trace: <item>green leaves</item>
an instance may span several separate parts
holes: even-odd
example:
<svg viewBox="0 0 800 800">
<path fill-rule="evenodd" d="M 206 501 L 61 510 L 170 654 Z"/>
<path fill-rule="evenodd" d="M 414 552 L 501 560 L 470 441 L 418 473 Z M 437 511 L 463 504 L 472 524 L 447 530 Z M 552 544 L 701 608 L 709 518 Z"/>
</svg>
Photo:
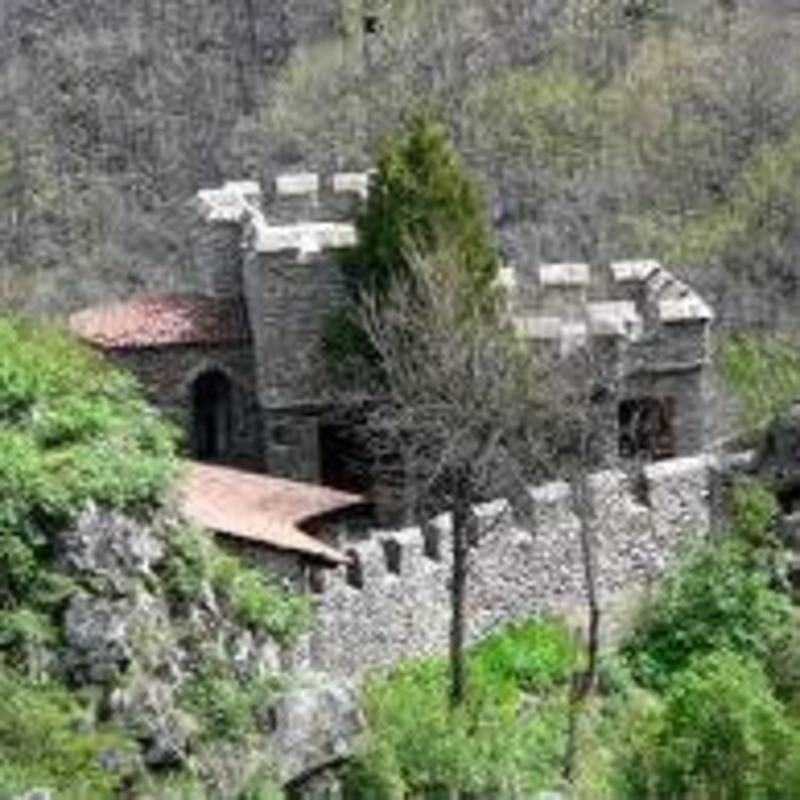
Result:
<svg viewBox="0 0 800 800">
<path fill-rule="evenodd" d="M 681 565 L 668 575 L 659 591 L 642 609 L 633 635 L 623 648 L 631 663 L 635 678 L 645 687 L 664 690 L 675 673 L 685 668 L 693 657 L 719 650 L 727 650 L 749 656 L 765 663 L 789 641 L 793 622 L 790 599 L 771 588 L 769 575 L 754 568 L 745 546 L 733 540 L 704 544 L 688 554 Z"/>
<path fill-rule="evenodd" d="M 379 154 L 375 179 L 366 208 L 358 221 L 360 244 L 346 261 L 358 288 L 369 291 L 385 291 L 393 276 L 405 275 L 411 254 L 422 256 L 435 252 L 448 252 L 469 276 L 476 296 L 488 292 L 496 273 L 498 262 L 490 231 L 484 199 L 477 185 L 468 175 L 443 126 L 423 113 L 412 118 L 404 130 L 386 140 Z"/>
<path fill-rule="evenodd" d="M 249 567 L 236 557 L 221 550 L 208 533 L 188 529 L 177 531 L 168 538 L 169 553 L 164 574 L 167 592 L 178 602 L 189 602 L 198 598 L 207 590 L 215 591 L 219 600 L 226 604 L 237 622 L 253 630 L 267 633 L 279 642 L 291 642 L 308 627 L 311 621 L 311 607 L 306 597 L 290 593 L 279 586 L 260 569 Z"/>
</svg>

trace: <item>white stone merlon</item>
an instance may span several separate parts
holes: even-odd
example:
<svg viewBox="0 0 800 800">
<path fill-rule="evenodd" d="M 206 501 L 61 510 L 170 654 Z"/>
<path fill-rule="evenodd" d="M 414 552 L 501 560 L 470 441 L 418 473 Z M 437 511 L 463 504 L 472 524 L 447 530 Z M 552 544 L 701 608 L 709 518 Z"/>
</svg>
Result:
<svg viewBox="0 0 800 800">
<path fill-rule="evenodd" d="M 658 305 L 659 319 L 661 323 L 666 324 L 696 321 L 708 322 L 714 319 L 714 315 L 711 309 L 698 295 L 692 293 L 682 298 L 662 300 Z"/>
<path fill-rule="evenodd" d="M 517 285 L 516 270 L 512 267 L 503 267 L 498 270 L 495 282 L 498 287 L 510 290 L 514 289 Z"/>
<path fill-rule="evenodd" d="M 516 316 L 513 321 L 516 331 L 522 338 L 533 340 L 558 340 L 562 338 L 562 320 L 558 317 L 524 316 Z"/>
<path fill-rule="evenodd" d="M 295 173 L 279 175 L 276 179 L 276 194 L 280 197 L 295 197 L 311 195 L 318 195 L 320 187 L 320 179 L 318 173 Z"/>
<path fill-rule="evenodd" d="M 555 264 L 546 264 L 539 267 L 540 284 L 545 287 L 562 287 L 587 286 L 590 282 L 590 266 L 585 263 L 559 263 Z"/>
<path fill-rule="evenodd" d="M 337 194 L 345 194 L 350 193 L 358 195 L 363 199 L 367 198 L 369 191 L 369 184 L 370 178 L 368 173 L 337 173 L 333 175 L 332 182 L 333 191 Z"/>
<path fill-rule="evenodd" d="M 261 194 L 260 185 L 254 181 L 239 181 L 237 182 L 228 182 L 218 189 L 210 189 L 202 190 L 197 193 L 197 202 L 201 216 L 207 222 L 240 223 L 258 208 L 258 199 Z"/>
<path fill-rule="evenodd" d="M 254 224 L 251 245 L 256 252 L 263 253 L 275 253 L 287 251 L 297 251 L 301 257 L 320 253 L 327 250 L 344 248 L 354 246 L 357 241 L 356 226 L 346 223 L 308 223 L 304 224 L 281 226 L 272 226 L 264 224 Z"/>
<path fill-rule="evenodd" d="M 590 331 L 593 336 L 620 337 L 636 340 L 641 337 L 643 330 L 643 321 L 636 308 L 636 304 L 630 301 L 591 302 L 587 308 Z"/>
<path fill-rule="evenodd" d="M 645 281 L 653 274 L 661 270 L 662 268 L 659 262 L 654 260 L 624 260 L 610 263 L 610 267 L 614 280 L 619 283 L 641 282 Z"/>
<path fill-rule="evenodd" d="M 561 349 L 562 355 L 567 355 L 585 346 L 588 340 L 588 327 L 585 323 L 579 322 L 562 323 L 562 332 Z"/>
</svg>

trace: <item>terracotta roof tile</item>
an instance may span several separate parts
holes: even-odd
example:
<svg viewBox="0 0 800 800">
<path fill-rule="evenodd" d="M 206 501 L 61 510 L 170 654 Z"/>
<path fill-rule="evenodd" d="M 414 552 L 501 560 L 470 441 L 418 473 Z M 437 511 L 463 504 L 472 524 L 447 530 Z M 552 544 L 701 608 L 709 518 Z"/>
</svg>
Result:
<svg viewBox="0 0 800 800">
<path fill-rule="evenodd" d="M 89 308 L 74 314 L 69 318 L 69 326 L 73 333 L 90 343 L 105 349 L 153 347 L 186 344 L 230 344 L 249 340 L 250 336 L 244 307 L 240 300 L 215 298 L 197 294 L 164 294 L 135 297 L 130 300 Z"/>
<path fill-rule="evenodd" d="M 318 516 L 365 503 L 362 497 L 316 485 L 306 484 L 228 467 L 189 462 L 185 477 L 179 489 L 180 510 L 188 519 L 213 531 L 283 550 L 298 552 L 334 563 L 346 563 L 348 559 L 341 552 L 306 533 L 300 526 Z"/>
</svg>

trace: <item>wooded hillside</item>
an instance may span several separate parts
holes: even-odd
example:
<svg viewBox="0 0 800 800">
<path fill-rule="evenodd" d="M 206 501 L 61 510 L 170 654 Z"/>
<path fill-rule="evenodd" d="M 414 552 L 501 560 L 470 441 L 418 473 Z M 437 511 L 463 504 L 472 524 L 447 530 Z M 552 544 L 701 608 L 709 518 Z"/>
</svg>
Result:
<svg viewBox="0 0 800 800">
<path fill-rule="evenodd" d="M 279 2 L 180 0 L 121 2 L 10 0 L 0 13 L 0 301 L 37 312 L 61 313 L 90 301 L 146 289 L 193 288 L 186 202 L 198 188 L 235 177 L 267 180 L 281 169 L 361 168 L 373 162 L 376 142 L 422 102 L 441 113 L 465 158 L 488 188 L 506 259 L 524 266 L 541 261 L 651 255 L 688 270 L 734 323 L 776 320 L 795 303 L 800 232 L 799 35 L 794 7 L 787 1 L 775 25 L 775 4 L 671 0 L 504 0 L 490 4 L 476 0 Z"/>
</svg>

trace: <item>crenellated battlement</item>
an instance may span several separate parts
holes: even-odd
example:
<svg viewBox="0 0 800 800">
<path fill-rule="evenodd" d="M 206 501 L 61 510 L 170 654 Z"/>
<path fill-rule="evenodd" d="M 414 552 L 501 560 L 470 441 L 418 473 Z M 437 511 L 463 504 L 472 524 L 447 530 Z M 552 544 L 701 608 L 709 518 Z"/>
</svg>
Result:
<svg viewBox="0 0 800 800">
<path fill-rule="evenodd" d="M 446 514 L 421 527 L 374 531 L 365 539 L 340 542 L 340 548 L 350 556 L 351 564 L 326 572 L 320 594 L 316 594 L 317 624 L 309 646 L 313 665 L 350 675 L 361 675 L 369 668 L 394 665 L 402 660 L 446 651 L 449 632 L 452 522 Z M 581 530 L 571 486 L 563 481 L 530 488 L 525 506 L 513 509 L 503 500 L 475 507 L 477 545 L 471 556 L 467 604 L 470 640 L 474 641 L 502 625 L 538 614 L 584 612 L 586 591 L 579 534 Z M 602 471 L 588 477 L 588 500 L 597 560 L 598 587 L 602 606 L 607 610 L 627 594 L 659 576 L 689 538 L 706 535 L 711 528 L 710 499 L 717 465 L 715 459 L 703 456 L 668 460 L 651 465 L 635 478 L 621 471 Z"/>
<path fill-rule="evenodd" d="M 308 173 L 291 173 L 278 175 L 266 196 L 267 215 L 271 223 L 278 225 L 306 224 L 312 222 L 342 222 L 354 220 L 360 204 L 368 197 L 371 172 L 338 172 L 330 174 Z"/>
</svg>

